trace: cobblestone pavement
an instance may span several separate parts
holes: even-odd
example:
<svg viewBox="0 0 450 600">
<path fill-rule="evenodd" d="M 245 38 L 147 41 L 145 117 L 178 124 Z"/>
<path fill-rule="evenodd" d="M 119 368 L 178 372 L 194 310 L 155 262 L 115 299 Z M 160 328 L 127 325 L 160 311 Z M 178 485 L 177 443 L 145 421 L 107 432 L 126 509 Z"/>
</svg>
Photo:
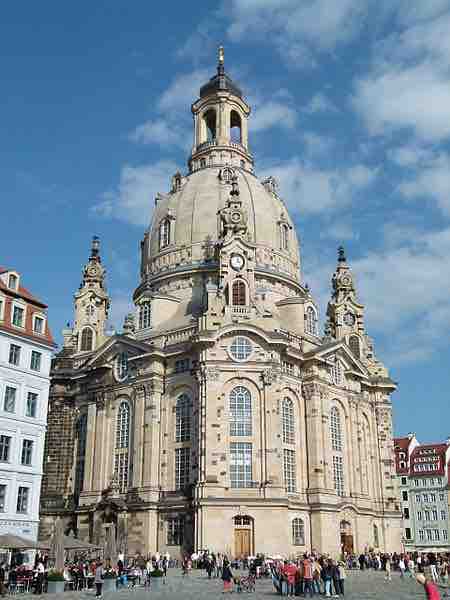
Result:
<svg viewBox="0 0 450 600">
<path fill-rule="evenodd" d="M 194 571 L 187 577 L 182 577 L 181 572 L 175 569 L 170 569 L 166 585 L 161 585 L 159 591 L 145 589 L 137 586 L 133 589 L 121 589 L 112 593 L 103 594 L 103 600 L 147 600 L 151 597 L 163 600 L 203 600 L 222 597 L 222 581 L 217 579 L 208 580 L 203 571 Z M 345 600 L 410 600 L 425 599 L 424 589 L 416 583 L 414 579 L 408 577 L 402 580 L 395 572 L 391 582 L 385 582 L 383 573 L 369 572 L 350 572 L 345 583 L 346 589 Z M 233 598 L 248 598 L 254 600 L 266 600 L 279 598 L 274 589 L 270 580 L 259 580 L 254 594 L 233 594 Z M 95 596 L 94 590 L 80 592 L 66 592 L 62 595 L 48 594 L 42 596 L 42 600 L 93 600 Z M 315 595 L 316 600 L 323 597 Z M 443 600 L 446 595 L 441 592 Z"/>
</svg>

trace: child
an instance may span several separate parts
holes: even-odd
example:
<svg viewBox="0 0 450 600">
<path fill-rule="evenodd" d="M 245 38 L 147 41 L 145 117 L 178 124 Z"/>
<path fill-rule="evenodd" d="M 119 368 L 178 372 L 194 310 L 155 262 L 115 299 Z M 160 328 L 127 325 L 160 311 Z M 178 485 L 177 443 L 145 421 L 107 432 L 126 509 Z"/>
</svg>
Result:
<svg viewBox="0 0 450 600">
<path fill-rule="evenodd" d="M 441 600 L 441 596 L 435 583 L 431 581 L 426 579 L 425 575 L 420 573 L 416 575 L 416 581 L 420 584 L 424 586 L 425 591 L 427 600 Z"/>
</svg>

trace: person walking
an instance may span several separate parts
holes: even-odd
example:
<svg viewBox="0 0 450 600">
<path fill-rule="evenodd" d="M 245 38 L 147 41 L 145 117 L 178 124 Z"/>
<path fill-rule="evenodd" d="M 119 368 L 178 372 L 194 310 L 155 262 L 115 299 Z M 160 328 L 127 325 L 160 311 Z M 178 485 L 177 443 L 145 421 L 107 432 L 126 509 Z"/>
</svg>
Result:
<svg viewBox="0 0 450 600">
<path fill-rule="evenodd" d="M 313 570 L 311 561 L 305 553 L 303 563 L 303 593 L 306 598 L 308 590 L 311 598 L 314 595 L 313 580 Z"/>
<path fill-rule="evenodd" d="M 325 594 L 326 597 L 331 597 L 331 584 L 333 571 L 331 562 L 329 559 L 324 565 L 322 569 L 322 577 L 324 582 Z"/>
<path fill-rule="evenodd" d="M 346 576 L 345 563 L 341 561 L 338 565 L 339 581 L 339 594 L 343 596 L 345 595 L 345 582 Z"/>
<path fill-rule="evenodd" d="M 97 564 L 95 571 L 95 576 L 94 581 L 96 589 L 96 597 L 102 598 L 102 592 L 104 573 L 104 571 L 101 560 Z"/>
<path fill-rule="evenodd" d="M 400 574 L 400 578 L 404 578 L 405 570 L 406 568 L 405 561 L 402 554 L 402 556 L 400 558 L 398 565 L 399 566 Z"/>
<path fill-rule="evenodd" d="M 423 586 L 425 591 L 426 597 L 427 600 L 441 600 L 441 596 L 435 582 L 428 580 L 422 573 L 416 574 L 416 582 Z"/>
<path fill-rule="evenodd" d="M 232 587 L 233 575 L 230 566 L 229 562 L 224 560 L 224 562 L 222 570 L 223 592 L 221 593 L 232 592 Z"/>
<path fill-rule="evenodd" d="M 390 582 L 391 580 L 391 559 L 389 555 L 386 556 L 385 566 L 386 576 L 385 578 L 387 582 Z"/>
</svg>

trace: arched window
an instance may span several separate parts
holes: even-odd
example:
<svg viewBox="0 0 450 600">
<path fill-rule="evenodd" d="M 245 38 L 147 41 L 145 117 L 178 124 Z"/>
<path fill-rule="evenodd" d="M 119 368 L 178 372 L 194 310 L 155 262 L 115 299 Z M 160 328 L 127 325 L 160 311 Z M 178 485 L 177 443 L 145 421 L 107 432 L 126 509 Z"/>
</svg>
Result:
<svg viewBox="0 0 450 600">
<path fill-rule="evenodd" d="M 252 405 L 251 394 L 249 390 L 242 386 L 237 386 L 230 392 L 230 436 L 252 436 Z"/>
<path fill-rule="evenodd" d="M 304 521 L 300 518 L 294 518 L 292 521 L 292 544 L 298 546 L 305 546 L 305 534 Z"/>
<path fill-rule="evenodd" d="M 341 422 L 339 410 L 336 406 L 332 406 L 330 413 L 330 429 L 332 448 L 333 451 L 341 452 L 343 447 Z"/>
<path fill-rule="evenodd" d="M 283 443 L 290 444 L 295 444 L 295 427 L 294 406 L 293 401 L 289 398 L 284 398 L 282 404 L 282 423 L 283 439 Z"/>
<path fill-rule="evenodd" d="M 128 374 L 128 355 L 126 352 L 122 352 L 117 355 L 115 369 L 116 367 L 116 376 L 119 381 L 125 380 Z"/>
<path fill-rule="evenodd" d="M 242 143 L 242 130 L 241 119 L 238 113 L 233 109 L 230 114 L 230 138 L 231 142 L 238 143 Z"/>
<path fill-rule="evenodd" d="M 360 358 L 360 341 L 358 336 L 354 335 L 351 335 L 349 339 L 349 345 L 352 352 L 357 358 Z"/>
<path fill-rule="evenodd" d="M 342 385 L 343 379 L 343 370 L 341 361 L 336 357 L 335 358 L 333 364 L 331 368 L 331 372 L 332 380 L 335 385 Z"/>
<path fill-rule="evenodd" d="M 129 458 L 130 424 L 130 407 L 127 401 L 122 401 L 119 406 L 117 414 L 116 423 L 115 453 L 114 462 L 114 471 L 115 479 L 119 487 L 121 493 L 125 492 L 128 486 L 129 478 Z"/>
<path fill-rule="evenodd" d="M 87 327 L 82 330 L 81 341 L 81 351 L 91 351 L 93 348 L 93 332 L 91 328 Z"/>
<path fill-rule="evenodd" d="M 159 230 L 159 245 L 160 249 L 161 249 L 169 245 L 171 240 L 171 224 L 170 220 L 166 218 L 161 222 Z"/>
<path fill-rule="evenodd" d="M 281 249 L 285 251 L 289 249 L 289 227 L 286 223 L 282 223 L 280 227 L 280 235 Z"/>
<path fill-rule="evenodd" d="M 247 304 L 246 299 L 246 286 L 244 282 L 240 280 L 233 282 L 232 289 L 232 306 L 244 306 Z"/>
<path fill-rule="evenodd" d="M 191 427 L 190 412 L 190 397 L 186 394 L 181 394 L 177 400 L 176 407 L 175 442 L 185 442 L 190 440 L 190 431 Z"/>
<path fill-rule="evenodd" d="M 312 306 L 308 306 L 306 310 L 305 321 L 305 328 L 306 332 L 312 335 L 317 335 L 317 319 L 316 312 Z"/>
<path fill-rule="evenodd" d="M 375 523 L 373 526 L 373 532 L 374 548 L 379 548 L 379 538 L 378 527 Z"/>
<path fill-rule="evenodd" d="M 205 126 L 206 135 L 206 139 L 201 141 L 203 142 L 206 141 L 211 142 L 216 140 L 216 112 L 214 109 L 210 109 L 204 114 L 203 119 Z"/>
<path fill-rule="evenodd" d="M 147 328 L 151 326 L 151 302 L 147 301 L 140 305 L 139 310 L 139 329 L 143 329 Z"/>
</svg>

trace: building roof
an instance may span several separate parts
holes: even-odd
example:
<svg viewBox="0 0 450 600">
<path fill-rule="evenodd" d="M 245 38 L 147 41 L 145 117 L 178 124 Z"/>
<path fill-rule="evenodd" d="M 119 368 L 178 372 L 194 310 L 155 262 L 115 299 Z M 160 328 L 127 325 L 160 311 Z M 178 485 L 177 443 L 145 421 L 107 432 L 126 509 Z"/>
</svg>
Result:
<svg viewBox="0 0 450 600">
<path fill-rule="evenodd" d="M 31 294 L 28 289 L 19 284 L 18 290 L 11 290 L 0 278 L 0 290 L 5 293 L 12 296 L 19 297 L 43 308 L 47 308 L 47 305 L 37 298 Z M 0 266 L 0 275 L 6 272 L 12 272 L 16 273 L 17 271 Z"/>
</svg>

